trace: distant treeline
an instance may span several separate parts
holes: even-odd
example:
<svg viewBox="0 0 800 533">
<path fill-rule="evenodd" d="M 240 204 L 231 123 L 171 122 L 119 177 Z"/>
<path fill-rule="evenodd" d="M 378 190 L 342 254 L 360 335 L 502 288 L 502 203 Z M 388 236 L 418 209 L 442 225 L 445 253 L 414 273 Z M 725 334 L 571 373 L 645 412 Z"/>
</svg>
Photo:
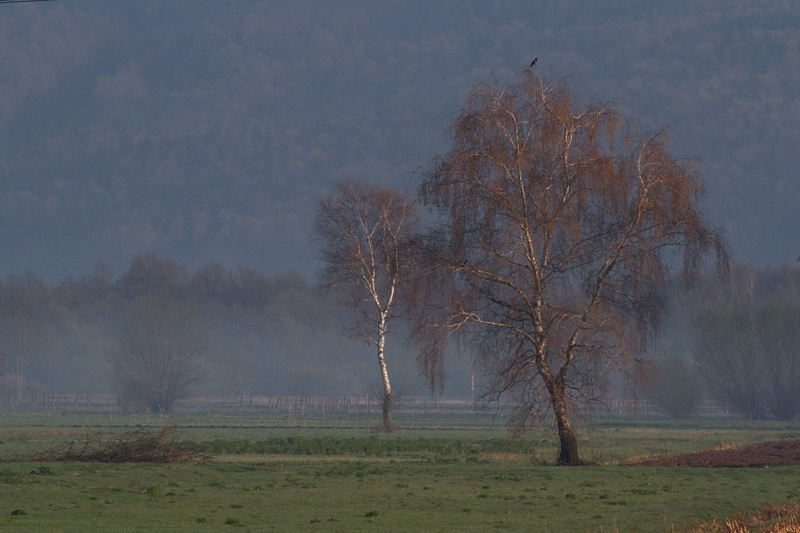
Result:
<svg viewBox="0 0 800 533">
<path fill-rule="evenodd" d="M 268 277 L 255 269 L 229 269 L 219 264 L 206 264 L 192 273 L 176 261 L 151 253 L 134 258 L 127 270 L 116 277 L 102 264 L 92 274 L 51 285 L 35 273 L 8 276 L 0 282 L 0 401 L 7 404 L 24 403 L 30 392 L 95 393 L 111 392 L 108 361 L 117 348 L 117 337 L 122 313 L 134 301 L 147 295 L 190 304 L 196 309 L 210 340 L 207 377 L 197 391 L 224 397 L 243 394 L 294 394 L 298 393 L 333 394 L 365 393 L 368 389 L 372 359 L 359 353 L 366 348 L 341 336 L 343 311 L 330 295 L 292 271 Z"/>
<path fill-rule="evenodd" d="M 210 337 L 207 378 L 197 386 L 197 394 L 233 398 L 251 394 L 264 395 L 300 394 L 337 395 L 368 394 L 375 383 L 374 355 L 371 349 L 340 334 L 348 322 L 347 313 L 337 302 L 335 296 L 293 271 L 269 276 L 255 269 L 227 267 L 219 263 L 209 263 L 192 272 L 173 259 L 150 253 L 134 258 L 126 270 L 115 276 L 107 266 L 99 265 L 92 274 L 49 284 L 33 271 L 0 279 L 0 405 L 25 405 L 29 399 L 47 394 L 107 394 L 115 392 L 109 374 L 109 357 L 116 352 L 121 315 L 138 297 L 155 296 L 194 305 Z M 679 278 L 663 290 L 668 312 L 652 351 L 679 351 L 694 356 L 694 325 L 699 313 L 734 302 L 800 301 L 800 269 L 793 265 L 768 269 L 736 264 L 727 278 L 704 277 L 691 284 Z M 393 358 L 402 394 L 426 394 L 425 384 L 418 375 L 413 350 L 403 346 L 402 332 L 396 332 L 395 350 L 388 355 Z M 470 360 L 455 359 L 445 391 L 457 396 L 469 396 Z"/>
</svg>

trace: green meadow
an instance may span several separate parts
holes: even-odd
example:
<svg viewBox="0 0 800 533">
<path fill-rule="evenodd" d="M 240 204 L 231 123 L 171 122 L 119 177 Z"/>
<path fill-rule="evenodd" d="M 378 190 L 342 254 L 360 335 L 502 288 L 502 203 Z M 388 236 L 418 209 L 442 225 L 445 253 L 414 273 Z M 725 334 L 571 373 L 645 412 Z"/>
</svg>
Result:
<svg viewBox="0 0 800 533">
<path fill-rule="evenodd" d="M 508 531 L 682 531 L 697 523 L 721 519 L 771 504 L 788 504 L 800 501 L 800 467 L 695 469 L 632 467 L 625 463 L 658 456 L 715 447 L 727 447 L 770 439 L 800 436 L 800 430 L 789 424 L 742 422 L 730 419 L 701 419 L 679 422 L 656 418 L 601 418 L 581 424 L 582 453 L 591 466 L 572 468 L 551 466 L 556 453 L 553 433 L 545 429 L 511 440 L 501 419 L 487 415 L 398 415 L 402 433 L 376 435 L 377 415 L 320 416 L 289 420 L 279 413 L 237 412 L 189 412 L 170 417 L 97 414 L 0 414 L 0 531 Z M 207 453 L 207 463 L 137 463 L 27 462 L 32 454 L 86 439 L 88 435 L 107 438 L 132 429 L 159 428 L 174 424 L 177 439 Z"/>
</svg>

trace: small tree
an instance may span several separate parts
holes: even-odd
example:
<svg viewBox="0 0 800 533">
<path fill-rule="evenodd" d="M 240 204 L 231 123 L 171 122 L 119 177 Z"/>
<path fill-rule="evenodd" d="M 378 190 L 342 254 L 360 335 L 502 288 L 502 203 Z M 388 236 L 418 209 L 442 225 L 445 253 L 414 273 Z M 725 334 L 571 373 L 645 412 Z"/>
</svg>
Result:
<svg viewBox="0 0 800 533">
<path fill-rule="evenodd" d="M 430 301 L 422 316 L 419 338 L 425 351 L 424 368 L 429 374 L 441 368 L 443 340 L 457 331 L 465 335 L 489 374 L 489 398 L 511 392 L 518 407 L 518 426 L 552 412 L 559 437 L 558 465 L 581 464 L 571 418 L 574 403 L 596 400 L 611 367 L 635 362 L 659 314 L 658 285 L 667 277 L 674 251 L 681 253 L 684 270 L 692 274 L 705 254 L 713 249 L 724 266 L 726 254 L 722 238 L 707 225 L 696 205 L 703 191 L 700 175 L 668 152 L 664 133 L 642 136 L 620 133 L 624 118 L 606 106 L 576 107 L 564 83 L 549 83 L 528 70 L 515 85 L 481 84 L 475 88 L 453 126 L 453 146 L 422 179 L 422 200 L 437 209 L 443 223 L 430 242 L 432 294 L 439 292 L 439 301 Z"/>
<path fill-rule="evenodd" d="M 122 319 L 117 352 L 111 358 L 112 376 L 119 386 L 118 395 L 121 404 L 134 409 L 147 409 L 153 412 L 171 412 L 178 400 L 189 396 L 192 386 L 203 378 L 205 373 L 203 361 L 207 348 L 205 336 L 195 310 L 192 306 L 174 301 L 152 296 L 138 298 L 132 303 Z"/>
<path fill-rule="evenodd" d="M 322 258 L 325 264 L 321 277 L 326 286 L 341 288 L 343 297 L 343 303 L 356 312 L 356 321 L 344 331 L 351 337 L 358 338 L 376 347 L 382 386 L 382 417 L 381 431 L 393 432 L 392 410 L 394 401 L 385 353 L 386 340 L 389 327 L 409 273 L 412 258 L 411 249 L 418 222 L 414 205 L 396 191 L 360 182 L 347 181 L 336 186 L 334 193 L 319 203 L 315 224 L 316 232 L 323 238 Z"/>
</svg>

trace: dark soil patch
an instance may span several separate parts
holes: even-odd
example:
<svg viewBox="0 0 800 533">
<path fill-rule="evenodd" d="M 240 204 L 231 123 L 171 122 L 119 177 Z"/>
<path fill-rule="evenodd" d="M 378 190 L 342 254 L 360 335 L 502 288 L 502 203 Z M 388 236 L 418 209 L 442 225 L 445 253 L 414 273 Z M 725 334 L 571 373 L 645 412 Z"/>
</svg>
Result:
<svg viewBox="0 0 800 533">
<path fill-rule="evenodd" d="M 701 467 L 767 467 L 771 465 L 789 465 L 800 464 L 800 439 L 787 439 L 760 443 L 738 448 L 705 450 L 693 453 L 685 454 L 636 463 L 630 466 L 658 466 L 673 467 L 678 466 Z"/>
</svg>

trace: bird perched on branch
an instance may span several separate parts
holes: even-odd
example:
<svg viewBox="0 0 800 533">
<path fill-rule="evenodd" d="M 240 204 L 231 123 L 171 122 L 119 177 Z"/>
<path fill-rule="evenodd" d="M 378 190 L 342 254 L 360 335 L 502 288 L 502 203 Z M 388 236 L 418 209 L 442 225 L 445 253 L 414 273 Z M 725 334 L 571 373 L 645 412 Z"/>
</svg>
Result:
<svg viewBox="0 0 800 533">
<path fill-rule="evenodd" d="M 531 63 L 530 62 L 529 68 L 535 67 L 538 60 L 538 57 L 535 57 Z"/>
</svg>

